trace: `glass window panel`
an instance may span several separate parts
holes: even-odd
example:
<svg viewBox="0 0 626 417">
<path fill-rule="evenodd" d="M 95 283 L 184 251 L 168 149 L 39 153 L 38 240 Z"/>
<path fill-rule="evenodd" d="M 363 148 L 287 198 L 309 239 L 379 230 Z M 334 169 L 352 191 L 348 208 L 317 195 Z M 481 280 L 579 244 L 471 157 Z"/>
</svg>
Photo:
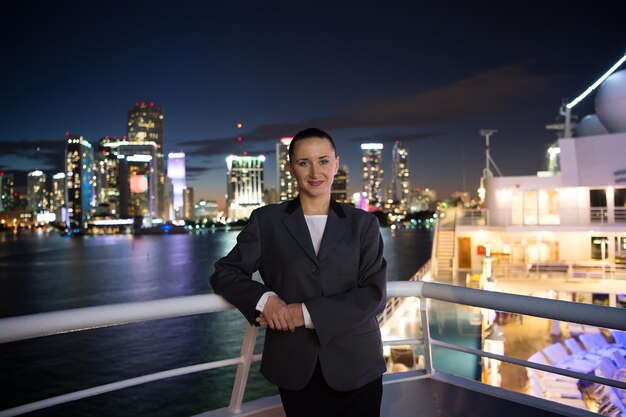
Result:
<svg viewBox="0 0 626 417">
<path fill-rule="evenodd" d="M 523 225 L 523 204 L 522 193 L 518 192 L 513 192 L 511 198 L 511 203 L 512 211 L 511 209 L 512 217 L 511 221 L 513 225 Z"/>
<path fill-rule="evenodd" d="M 590 190 L 590 201 L 591 207 L 607 207 L 607 203 L 606 192 L 604 189 L 599 190 L 595 189 L 597 190 Z"/>
<path fill-rule="evenodd" d="M 560 224 L 559 211 L 559 206 L 558 191 L 554 190 L 540 190 L 538 193 L 538 200 L 539 222 L 541 224 Z"/>
<path fill-rule="evenodd" d="M 591 239 L 592 248 L 591 255 L 592 259 L 597 260 L 602 260 L 604 254 L 604 259 L 608 258 L 608 238 L 605 236 L 593 236 Z"/>
<path fill-rule="evenodd" d="M 615 207 L 626 207 L 626 188 L 619 188 L 614 190 L 614 203 Z"/>
<path fill-rule="evenodd" d="M 524 205 L 524 224 L 529 225 L 538 223 L 538 212 L 537 191 L 527 191 L 523 193 Z"/>
</svg>

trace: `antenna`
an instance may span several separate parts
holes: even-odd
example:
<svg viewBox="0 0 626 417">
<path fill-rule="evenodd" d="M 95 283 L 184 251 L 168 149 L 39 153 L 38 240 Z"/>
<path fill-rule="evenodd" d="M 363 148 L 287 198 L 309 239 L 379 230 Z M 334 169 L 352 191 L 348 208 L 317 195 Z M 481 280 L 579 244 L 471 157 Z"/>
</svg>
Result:
<svg viewBox="0 0 626 417">
<path fill-rule="evenodd" d="M 490 168 L 491 164 L 494 167 L 499 176 L 502 176 L 502 174 L 495 162 L 490 155 L 490 138 L 493 134 L 499 131 L 495 129 L 480 129 L 479 131 L 480 135 L 485 137 L 486 148 L 485 149 L 485 160 L 486 158 L 485 168 L 483 172 L 483 178 L 489 178 L 493 176 L 493 174 Z"/>
</svg>

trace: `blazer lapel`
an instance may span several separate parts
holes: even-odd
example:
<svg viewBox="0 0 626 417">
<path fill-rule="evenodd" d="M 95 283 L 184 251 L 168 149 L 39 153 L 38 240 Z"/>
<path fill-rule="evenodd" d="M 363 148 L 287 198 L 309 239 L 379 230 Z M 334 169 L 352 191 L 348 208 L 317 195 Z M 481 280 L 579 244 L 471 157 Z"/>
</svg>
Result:
<svg viewBox="0 0 626 417">
<path fill-rule="evenodd" d="M 331 200 L 331 205 L 324 233 L 317 258 L 321 261 L 329 254 L 342 237 L 346 230 L 348 222 L 345 221 L 346 216 L 340 205 L 333 200 Z"/>
<path fill-rule="evenodd" d="M 288 231 L 298 243 L 298 244 L 310 259 L 318 266 L 318 257 L 316 256 L 306 221 L 304 217 L 303 211 L 298 198 L 296 198 L 287 205 L 286 211 L 288 215 L 283 220 L 283 222 Z"/>
</svg>

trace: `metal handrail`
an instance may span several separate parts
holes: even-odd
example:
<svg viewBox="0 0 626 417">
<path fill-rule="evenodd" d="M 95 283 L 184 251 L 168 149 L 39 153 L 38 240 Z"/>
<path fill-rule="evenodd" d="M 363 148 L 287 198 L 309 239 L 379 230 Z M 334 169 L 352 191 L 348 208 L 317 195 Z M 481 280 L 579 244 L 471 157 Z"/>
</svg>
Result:
<svg viewBox="0 0 626 417">
<path fill-rule="evenodd" d="M 206 294 L 149 301 L 106 305 L 43 313 L 0 319 L 0 343 L 22 340 L 38 337 L 119 325 L 145 321 L 194 315 L 228 310 L 234 308 L 221 297 L 214 294 Z"/>
<path fill-rule="evenodd" d="M 381 327 L 385 324 L 402 305 L 404 302 L 404 298 L 388 296 L 388 299 L 385 307 L 382 313 L 378 315 L 378 322 Z M 431 264 L 430 258 L 408 281 L 422 281 L 426 275 L 430 272 Z"/>
<path fill-rule="evenodd" d="M 423 340 L 426 353 L 426 368 L 429 373 L 433 371 L 429 353 L 431 344 L 456 349 L 450 345 L 430 338 L 426 311 L 427 299 L 432 299 L 571 322 L 626 331 L 626 322 L 623 310 L 607 307 L 465 288 L 430 282 L 415 281 L 400 282 L 396 281 L 387 283 L 387 293 L 389 297 L 420 297 L 424 332 Z M 208 294 L 134 303 L 118 304 L 0 319 L 0 344 L 15 341 L 50 335 L 150 320 L 185 316 L 229 310 L 233 307 L 216 295 Z M 235 411 L 241 408 L 242 395 L 251 361 L 260 359 L 261 355 L 252 355 L 256 333 L 254 329 L 246 331 L 242 348 L 242 353 L 239 357 L 166 371 L 79 391 L 1 411 L 0 416 L 13 416 L 94 395 L 169 377 L 238 364 L 237 379 L 231 399 L 231 410 Z M 543 365 L 472 349 L 470 353 L 565 375 L 580 377 L 620 388 L 626 388 L 623 382 L 574 373 L 564 369 Z"/>
</svg>

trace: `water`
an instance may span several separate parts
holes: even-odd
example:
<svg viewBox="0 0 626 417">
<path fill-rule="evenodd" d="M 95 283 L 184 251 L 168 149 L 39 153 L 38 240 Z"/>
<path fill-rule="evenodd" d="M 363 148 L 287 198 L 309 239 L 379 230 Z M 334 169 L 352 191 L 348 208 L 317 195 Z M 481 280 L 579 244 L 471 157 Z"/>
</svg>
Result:
<svg viewBox="0 0 626 417">
<path fill-rule="evenodd" d="M 22 235 L 0 234 L 0 318 L 81 307 L 211 293 L 209 278 L 215 261 L 228 252 L 235 242 L 237 232 L 160 236 L 110 236 L 67 238 L 55 235 L 28 234 Z M 246 321 L 237 311 L 213 314 L 148 322 L 29 340 L 0 345 L 0 373 L 4 389 L 0 401 L 0 410 L 77 390 L 178 367 L 238 356 Z M 35 416 L 75 415 L 104 416 L 187 416 L 228 405 L 235 369 L 230 367 L 142 385 L 29 414 Z M 430 257 L 431 233 L 425 230 L 396 230 L 382 229 L 389 280 L 406 280 Z M 257 363 L 251 372 L 245 400 L 276 394 L 277 390 L 260 376 Z M 263 336 L 263 331 L 257 341 L 257 352 L 261 351 Z"/>
</svg>

